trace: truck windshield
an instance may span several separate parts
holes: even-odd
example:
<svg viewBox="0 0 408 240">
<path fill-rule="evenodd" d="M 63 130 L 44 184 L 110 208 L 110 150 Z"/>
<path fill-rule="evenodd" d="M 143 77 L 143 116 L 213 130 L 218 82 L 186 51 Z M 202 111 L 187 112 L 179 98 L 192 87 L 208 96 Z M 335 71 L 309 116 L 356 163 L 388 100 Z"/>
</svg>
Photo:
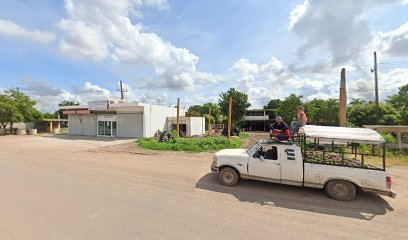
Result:
<svg viewBox="0 0 408 240">
<path fill-rule="evenodd" d="M 256 143 L 250 148 L 246 150 L 246 153 L 250 156 L 254 154 L 261 145 L 258 141 L 257 143 Z"/>
</svg>

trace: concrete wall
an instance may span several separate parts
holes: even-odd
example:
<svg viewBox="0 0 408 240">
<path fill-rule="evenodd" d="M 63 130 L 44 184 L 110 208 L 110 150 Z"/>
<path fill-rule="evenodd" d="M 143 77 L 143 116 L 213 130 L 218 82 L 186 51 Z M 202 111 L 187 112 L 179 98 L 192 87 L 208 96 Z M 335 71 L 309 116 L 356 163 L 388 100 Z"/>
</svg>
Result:
<svg viewBox="0 0 408 240">
<path fill-rule="evenodd" d="M 35 127 L 35 123 L 33 122 L 29 122 L 25 123 L 23 122 L 19 122 L 17 123 L 13 123 L 13 129 L 24 129 L 28 130 L 33 128 Z M 6 127 L 6 129 L 10 129 L 10 124 L 7 124 Z"/>
<path fill-rule="evenodd" d="M 122 114 L 118 114 L 118 137 L 143 138 L 143 114 L 141 113 L 120 113 Z"/>
<path fill-rule="evenodd" d="M 96 115 L 92 115 L 94 114 L 90 115 L 82 115 L 82 135 L 89 136 L 96 136 L 97 134 L 97 128 Z"/>
<path fill-rule="evenodd" d="M 190 137 L 196 135 L 201 135 L 205 134 L 206 129 L 205 128 L 205 118 L 203 117 L 181 117 L 180 120 L 180 125 L 181 125 L 185 124 L 186 126 L 187 135 L 185 136 Z M 175 117 L 168 117 L 167 119 L 166 126 L 165 130 L 176 130 L 171 127 L 177 124 L 177 118 Z"/>
<path fill-rule="evenodd" d="M 205 132 L 205 118 L 203 117 L 190 117 L 190 124 L 189 128 L 190 132 L 190 136 L 199 135 L 203 135 Z"/>
<path fill-rule="evenodd" d="M 69 135 L 82 135 L 82 128 L 81 124 L 80 117 L 79 115 L 68 115 L 68 119 Z"/>
<path fill-rule="evenodd" d="M 164 106 L 147 104 L 143 103 L 139 103 L 139 105 L 144 106 L 144 114 L 143 118 L 144 124 L 144 129 L 143 136 L 146 137 L 153 137 L 155 132 L 158 130 L 163 131 L 167 129 L 166 120 L 167 117 L 176 117 L 177 115 L 177 108 L 170 107 Z M 186 109 L 180 109 L 180 116 L 185 116 Z"/>
</svg>

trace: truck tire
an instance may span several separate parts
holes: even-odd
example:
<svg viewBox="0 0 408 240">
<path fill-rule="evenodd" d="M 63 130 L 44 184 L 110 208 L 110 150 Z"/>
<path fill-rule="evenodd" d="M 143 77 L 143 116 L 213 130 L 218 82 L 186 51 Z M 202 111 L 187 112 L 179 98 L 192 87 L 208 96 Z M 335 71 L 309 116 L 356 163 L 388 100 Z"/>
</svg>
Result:
<svg viewBox="0 0 408 240">
<path fill-rule="evenodd" d="M 349 201 L 355 198 L 356 194 L 356 186 L 352 183 L 348 181 L 342 180 L 331 180 L 326 184 L 325 189 L 326 193 L 332 198 L 336 200 L 343 201 Z"/>
<path fill-rule="evenodd" d="M 225 167 L 224 169 L 223 167 L 219 173 L 219 179 L 222 184 L 226 186 L 233 186 L 237 184 L 239 179 L 239 176 L 236 170 L 230 167 Z"/>
</svg>

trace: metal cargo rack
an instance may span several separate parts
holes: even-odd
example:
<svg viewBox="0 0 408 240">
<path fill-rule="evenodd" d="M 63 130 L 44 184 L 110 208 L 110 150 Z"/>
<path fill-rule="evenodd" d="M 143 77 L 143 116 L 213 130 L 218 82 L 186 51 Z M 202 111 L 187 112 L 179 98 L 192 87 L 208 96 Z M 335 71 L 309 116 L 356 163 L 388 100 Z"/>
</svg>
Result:
<svg viewBox="0 0 408 240">
<path fill-rule="evenodd" d="M 381 135 L 375 131 L 370 129 L 358 128 L 334 127 L 322 126 L 306 125 L 295 137 L 294 141 L 301 147 L 303 158 L 305 163 L 311 163 L 356 168 L 360 168 L 385 171 L 386 152 L 385 142 Z M 371 164 L 369 160 L 370 157 L 380 157 L 382 160 L 381 166 L 377 165 Z M 360 150 L 365 148 L 369 148 L 369 152 Z"/>
</svg>

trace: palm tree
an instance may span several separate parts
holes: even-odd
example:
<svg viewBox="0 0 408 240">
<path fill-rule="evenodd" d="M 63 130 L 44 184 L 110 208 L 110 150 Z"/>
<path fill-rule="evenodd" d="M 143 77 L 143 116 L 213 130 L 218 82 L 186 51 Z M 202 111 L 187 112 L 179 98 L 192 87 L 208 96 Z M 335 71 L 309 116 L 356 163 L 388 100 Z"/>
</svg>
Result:
<svg viewBox="0 0 408 240">
<path fill-rule="evenodd" d="M 366 101 L 358 98 L 352 98 L 352 102 L 351 100 L 350 105 L 362 105 L 366 104 Z"/>
</svg>

